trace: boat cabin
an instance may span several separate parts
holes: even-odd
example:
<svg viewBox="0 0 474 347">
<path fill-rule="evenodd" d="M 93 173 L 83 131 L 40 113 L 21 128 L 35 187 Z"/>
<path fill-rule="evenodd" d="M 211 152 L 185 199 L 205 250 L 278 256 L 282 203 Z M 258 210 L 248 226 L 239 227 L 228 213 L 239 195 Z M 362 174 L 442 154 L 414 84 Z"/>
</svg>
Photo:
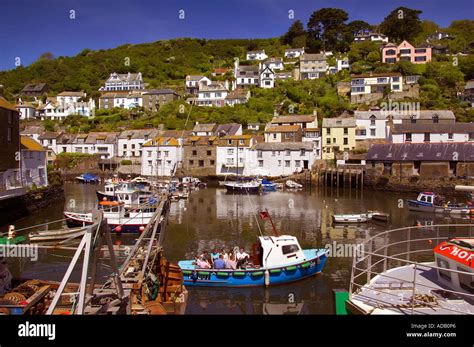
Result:
<svg viewBox="0 0 474 347">
<path fill-rule="evenodd" d="M 252 255 L 253 253 L 252 260 L 255 265 L 269 268 L 276 267 L 282 267 L 304 261 L 305 257 L 303 250 L 302 250 L 296 237 L 285 235 L 280 236 L 263 236 L 259 237 L 259 243 L 254 244 Z"/>
<path fill-rule="evenodd" d="M 434 249 L 435 258 L 437 267 L 448 269 L 445 271 L 438 268 L 438 278 L 440 282 L 456 290 L 466 292 L 470 294 L 474 294 L 474 238 L 456 238 L 449 241 L 443 242 Z M 453 271 L 460 271 L 466 273 L 459 273 Z"/>
<path fill-rule="evenodd" d="M 417 201 L 422 204 L 428 206 L 437 206 L 441 204 L 442 200 L 442 198 L 438 195 L 437 195 L 433 192 L 420 192 L 417 198 Z"/>
</svg>

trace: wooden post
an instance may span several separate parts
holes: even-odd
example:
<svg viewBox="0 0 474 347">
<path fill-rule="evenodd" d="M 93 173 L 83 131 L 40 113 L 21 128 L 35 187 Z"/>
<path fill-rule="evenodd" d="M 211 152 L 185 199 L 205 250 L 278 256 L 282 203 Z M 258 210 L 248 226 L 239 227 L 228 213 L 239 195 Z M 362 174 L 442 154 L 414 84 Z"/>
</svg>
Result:
<svg viewBox="0 0 474 347">
<path fill-rule="evenodd" d="M 356 189 L 358 189 L 359 179 L 359 175 L 357 171 L 356 172 L 355 176 L 356 184 Z"/>
<path fill-rule="evenodd" d="M 352 169 L 350 169 L 349 172 L 349 188 L 353 189 L 352 188 Z"/>
<path fill-rule="evenodd" d="M 363 189 L 364 185 L 364 172 L 365 171 L 361 170 L 361 189 Z"/>
<path fill-rule="evenodd" d="M 336 183 L 336 187 L 339 188 L 339 178 L 340 180 L 339 174 L 339 170 L 336 166 L 336 181 L 337 179 Z"/>
</svg>

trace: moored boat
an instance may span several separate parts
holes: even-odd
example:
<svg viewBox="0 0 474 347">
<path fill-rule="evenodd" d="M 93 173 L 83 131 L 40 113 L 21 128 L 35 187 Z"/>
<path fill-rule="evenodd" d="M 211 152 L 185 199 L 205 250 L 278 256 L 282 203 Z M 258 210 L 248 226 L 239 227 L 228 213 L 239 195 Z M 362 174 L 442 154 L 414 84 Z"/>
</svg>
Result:
<svg viewBox="0 0 474 347">
<path fill-rule="evenodd" d="M 408 209 L 412 211 L 422 212 L 426 212 L 444 214 L 474 215 L 474 205 L 471 201 L 469 204 L 464 204 L 452 203 L 449 201 L 445 203 L 445 198 L 432 192 L 422 192 L 418 195 L 416 200 L 407 200 Z"/>
<path fill-rule="evenodd" d="M 28 237 L 31 242 L 59 241 L 63 240 L 74 239 L 83 236 L 87 229 L 83 227 L 84 228 L 65 229 L 55 230 L 41 231 L 37 231 L 29 233 Z"/>
<path fill-rule="evenodd" d="M 369 214 L 365 213 L 360 213 L 362 214 L 337 214 L 332 216 L 334 224 L 335 223 L 363 223 L 368 222 L 370 218 Z"/>
<path fill-rule="evenodd" d="M 224 185 L 228 192 L 259 192 L 261 186 L 260 182 L 254 180 L 246 182 L 244 181 L 230 181 L 225 183 Z"/>
<path fill-rule="evenodd" d="M 275 236 L 259 236 L 253 247 L 253 251 L 249 258 L 250 263 L 239 269 L 226 268 L 222 269 L 206 268 L 198 268 L 194 260 L 183 260 L 177 263 L 183 271 L 185 286 L 235 287 L 266 286 L 288 283 L 310 277 L 321 272 L 327 260 L 327 249 L 302 249 L 296 237 L 288 235 L 278 236 L 267 210 L 259 213 L 262 219 L 271 221 Z"/>
<path fill-rule="evenodd" d="M 292 189 L 302 189 L 303 187 L 304 186 L 292 180 L 287 180 L 285 184 L 287 188 Z"/>
<path fill-rule="evenodd" d="M 272 192 L 277 191 L 277 184 L 276 184 L 265 179 L 262 179 L 261 184 L 262 190 L 266 192 Z"/>
<path fill-rule="evenodd" d="M 88 173 L 87 173 L 76 177 L 77 180 L 82 183 L 99 183 L 101 178 L 96 175 Z"/>
</svg>

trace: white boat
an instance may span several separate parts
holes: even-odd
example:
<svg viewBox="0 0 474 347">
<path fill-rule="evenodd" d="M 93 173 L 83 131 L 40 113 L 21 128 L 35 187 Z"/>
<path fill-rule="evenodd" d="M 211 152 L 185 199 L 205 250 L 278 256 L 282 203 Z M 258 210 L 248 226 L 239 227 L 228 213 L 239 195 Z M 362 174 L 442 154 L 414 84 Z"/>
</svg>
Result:
<svg viewBox="0 0 474 347">
<path fill-rule="evenodd" d="M 71 239 L 71 240 L 82 236 L 86 233 L 86 228 L 81 228 L 67 229 L 44 231 L 38 231 L 32 232 L 28 234 L 29 240 L 32 242 L 57 241 Z"/>
<path fill-rule="evenodd" d="M 365 213 L 361 214 L 342 214 L 334 215 L 332 216 L 334 224 L 335 223 L 364 223 L 368 221 L 371 217 L 369 214 Z"/>
<path fill-rule="evenodd" d="M 292 180 L 287 180 L 285 184 L 287 188 L 294 189 L 302 189 L 303 187 L 304 186 Z"/>
</svg>

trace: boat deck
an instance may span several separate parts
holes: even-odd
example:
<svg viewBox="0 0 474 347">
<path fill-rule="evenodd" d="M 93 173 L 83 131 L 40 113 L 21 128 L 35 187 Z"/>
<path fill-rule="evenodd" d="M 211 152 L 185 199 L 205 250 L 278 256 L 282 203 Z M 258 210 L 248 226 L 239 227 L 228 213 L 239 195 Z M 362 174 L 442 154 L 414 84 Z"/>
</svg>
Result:
<svg viewBox="0 0 474 347">
<path fill-rule="evenodd" d="M 436 265 L 433 263 L 422 263 L 417 265 L 416 272 L 416 281 L 415 296 L 417 300 L 412 312 L 413 280 L 415 275 L 413 264 L 391 269 L 384 273 L 384 276 L 378 275 L 371 279 L 369 283 L 363 286 L 353 294 L 350 300 L 349 305 L 356 309 L 358 313 L 371 314 L 474 314 L 474 300 L 467 296 L 454 295 L 450 300 L 432 293 L 436 290 L 450 290 L 450 288 L 440 284 L 436 270 L 430 267 Z"/>
</svg>

